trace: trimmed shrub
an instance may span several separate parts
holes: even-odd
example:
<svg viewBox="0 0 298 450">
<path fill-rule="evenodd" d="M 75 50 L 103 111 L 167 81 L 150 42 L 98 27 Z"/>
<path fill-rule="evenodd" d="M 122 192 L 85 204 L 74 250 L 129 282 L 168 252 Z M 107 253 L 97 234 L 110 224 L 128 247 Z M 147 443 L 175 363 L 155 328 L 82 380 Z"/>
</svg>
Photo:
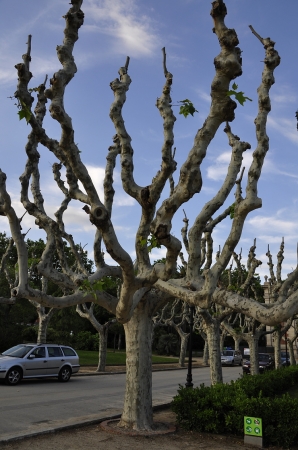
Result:
<svg viewBox="0 0 298 450">
<path fill-rule="evenodd" d="M 292 366 L 255 376 L 246 376 L 229 384 L 219 384 L 209 387 L 202 385 L 198 388 L 191 389 L 180 386 L 178 394 L 173 400 L 172 409 L 176 413 L 178 424 L 185 429 L 203 432 L 228 433 L 240 435 L 244 433 L 243 424 L 244 416 L 253 416 L 262 418 L 263 424 L 263 433 L 266 443 L 286 447 L 298 441 L 298 399 L 291 398 L 288 394 L 277 397 L 291 386 L 298 383 L 298 367 Z"/>
</svg>

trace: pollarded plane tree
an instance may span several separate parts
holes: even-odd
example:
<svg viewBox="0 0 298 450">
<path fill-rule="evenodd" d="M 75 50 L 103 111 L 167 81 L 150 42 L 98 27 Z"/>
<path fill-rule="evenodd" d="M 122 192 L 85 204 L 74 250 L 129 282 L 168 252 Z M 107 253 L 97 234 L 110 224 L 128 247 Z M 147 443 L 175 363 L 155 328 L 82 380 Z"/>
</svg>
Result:
<svg viewBox="0 0 298 450">
<path fill-rule="evenodd" d="M 189 334 L 186 330 L 190 321 L 190 309 L 188 304 L 178 299 L 173 300 L 175 301 L 171 301 L 158 311 L 153 318 L 153 331 L 158 327 L 171 327 L 175 330 L 179 337 L 180 341 L 179 364 L 180 367 L 185 367 L 185 361 L 189 336 Z M 185 272 L 187 265 L 187 261 L 185 261 L 183 253 L 180 252 L 179 256 L 183 266 L 177 267 L 176 276 L 177 278 L 185 276 Z M 185 219 L 182 220 L 187 224 L 181 230 L 183 240 L 186 239 L 185 233 L 187 229 L 188 220 L 184 211 Z M 170 176 L 170 188 L 172 193 L 174 189 L 174 181 L 172 176 Z"/>
<path fill-rule="evenodd" d="M 158 326 L 167 327 L 171 327 L 175 330 L 178 335 L 180 339 L 179 366 L 181 367 L 185 367 L 185 362 L 189 333 L 185 331 L 186 327 L 190 320 L 190 313 L 188 304 L 186 302 L 182 302 L 178 299 L 176 299 L 172 302 L 170 302 L 164 306 L 161 310 L 157 312 L 153 318 L 153 327 L 155 328 Z"/>
<path fill-rule="evenodd" d="M 296 351 L 297 353 L 297 348 L 298 328 L 298 319 L 294 319 L 294 320 L 292 323 L 291 332 L 291 336 L 286 338 L 289 348 L 290 361 L 290 365 L 296 365 L 295 353 L 294 348 L 294 343 L 296 343 Z"/>
<path fill-rule="evenodd" d="M 236 268 L 232 271 L 232 263 L 225 274 L 228 278 L 228 285 L 227 289 L 235 291 L 239 295 L 246 297 L 254 297 L 257 302 L 263 301 L 260 292 L 261 287 L 258 277 L 255 272 L 262 262 L 256 258 L 256 238 L 252 247 L 251 245 L 248 255 L 246 269 L 241 262 L 242 256 L 240 251 L 239 255 L 234 251 L 233 258 L 236 264 Z M 241 341 L 246 341 L 250 350 L 251 373 L 255 374 L 259 373 L 258 353 L 258 344 L 261 337 L 266 334 L 266 326 L 258 321 L 254 318 L 238 312 L 234 317 L 230 317 L 224 320 L 221 325 L 224 330 L 234 339 L 235 345 L 235 349 L 239 349 L 239 345 Z"/>
<path fill-rule="evenodd" d="M 78 30 L 83 24 L 82 0 L 71 0 L 71 7 L 65 16 L 66 24 L 63 44 L 57 47 L 57 56 L 63 67 L 51 77 L 49 89 L 43 84 L 37 90 L 37 103 L 33 112 L 32 108 L 34 99 L 28 89 L 30 79 L 31 37 L 22 63 L 16 65 L 19 80 L 15 96 L 19 102 L 21 116 L 25 117 L 31 129 L 26 148 L 28 158 L 21 179 L 21 201 L 26 211 L 35 218 L 36 225 L 45 231 L 47 238 L 46 246 L 37 268 L 39 273 L 62 287 L 66 294 L 59 298 L 29 286 L 27 252 L 17 216 L 6 188 L 6 174 L 0 171 L 0 214 L 7 216 L 18 254 L 19 284 L 12 289 L 12 297 L 34 300 L 47 307 L 62 307 L 95 301 L 92 295 L 79 288 L 87 281 L 90 285 L 107 277 L 121 278 L 122 284 L 119 298 L 101 290 L 96 290 L 96 302 L 116 316 L 118 321 L 124 324 L 126 336 L 127 364 L 126 393 L 120 426 L 138 429 L 153 429 L 151 361 L 152 316 L 170 299 L 178 298 L 200 308 L 208 308 L 212 302 L 246 313 L 268 324 L 281 322 L 298 309 L 298 304 L 291 295 L 283 304 L 272 305 L 271 309 L 217 286 L 220 276 L 225 269 L 240 238 L 247 215 L 262 205 L 258 194 L 258 184 L 264 159 L 269 147 L 266 124 L 270 106 L 269 92 L 274 80 L 273 72 L 281 60 L 270 38 L 263 39 L 250 27 L 265 49 L 263 77 L 258 92 L 258 112 L 255 121 L 258 144 L 247 176 L 245 197 L 242 196 L 240 181 L 237 186 L 233 220 L 219 258 L 207 271 L 200 272 L 201 249 L 203 233 L 215 226 L 216 219 L 212 219 L 227 200 L 240 174 L 243 152 L 251 146 L 233 134 L 229 124 L 225 129 L 231 149 L 231 158 L 226 177 L 217 194 L 201 209 L 188 233 L 189 250 L 186 276 L 181 279 L 172 279 L 181 247 L 180 241 L 171 234 L 172 222 L 178 209 L 201 191 L 202 183 L 201 166 L 210 143 L 222 124 L 233 121 L 236 103 L 227 95 L 231 81 L 241 75 L 241 53 L 236 32 L 225 25 L 226 7 L 222 0 L 213 2 L 211 13 L 221 52 L 215 59 L 215 75 L 211 85 L 211 107 L 204 123 L 195 136 L 193 146 L 181 167 L 178 181 L 170 196 L 157 206 L 166 184 L 177 167 L 173 155 L 174 136 L 173 131 L 175 119 L 170 94 L 174 76 L 167 70 L 165 56 L 164 61 L 165 84 L 157 103 L 164 124 L 164 141 L 161 151 L 161 167 L 149 186 L 139 186 L 134 178 L 133 153 L 130 137 L 124 125 L 122 110 L 131 81 L 128 73 L 129 57 L 119 72 L 119 77 L 110 83 L 115 96 L 109 113 L 116 130 L 114 145 L 109 149 L 104 184 L 104 199 L 100 199 L 75 142 L 71 118 L 64 108 L 64 92 L 77 70 L 73 56 L 73 48 L 78 38 Z M 120 156 L 122 184 L 125 192 L 136 200 L 140 208 L 140 220 L 135 239 L 136 264 L 118 241 L 112 219 L 113 183 L 113 166 L 118 155 Z M 84 267 L 72 236 L 65 230 L 63 215 L 71 201 L 81 203 L 95 231 L 94 248 L 95 272 L 91 275 Z M 54 219 L 47 214 L 40 186 L 38 143 L 42 145 L 54 154 L 58 161 L 53 167 L 54 177 L 64 197 Z M 151 234 L 158 243 L 166 249 L 165 263 L 151 264 L 148 248 L 143 243 Z M 60 141 L 50 137 L 42 125 L 48 100 L 50 116 L 61 126 Z M 68 242 L 80 270 L 72 271 L 63 252 L 64 240 Z M 48 264 L 52 251 L 57 251 L 63 269 L 59 272 Z M 107 265 L 101 252 L 103 244 L 116 265 Z M 297 275 L 298 269 L 283 285 L 288 289 Z M 67 185 L 61 179 L 62 166 L 66 171 Z M 28 193 L 31 184 L 32 201 Z M 78 185 L 82 182 L 83 190 Z"/>
<path fill-rule="evenodd" d="M 212 302 L 206 307 L 202 307 L 198 306 L 195 308 L 194 329 L 201 334 L 205 341 L 204 357 L 207 358 L 207 349 L 209 358 L 211 383 L 214 384 L 223 382 L 221 359 L 221 323 L 226 317 L 231 315 L 232 309 L 221 306 Z M 231 214 L 231 208 L 229 207 L 215 219 L 210 218 L 206 228 L 203 232 L 201 242 L 201 256 L 199 270 L 201 274 L 206 274 L 210 269 L 212 264 L 213 246 L 212 232 L 215 226 Z M 190 257 L 190 252 L 188 228 L 188 220 L 185 213 L 185 217 L 183 220 L 185 224 L 181 231 L 184 245 L 189 257 Z M 184 262 L 184 257 L 180 254 L 186 273 L 188 269 L 188 263 Z M 220 249 L 216 254 L 216 261 L 220 260 Z M 240 183 L 243 173 L 243 169 L 241 176 L 237 183 L 240 188 Z M 227 131 L 230 131 L 229 126 Z"/>
<path fill-rule="evenodd" d="M 13 238 L 8 239 L 5 234 L 1 234 L 1 240 L 4 241 L 5 248 L 1 249 L 2 251 L 0 266 L 0 272 L 4 277 L 4 281 L 6 285 L 8 283 L 10 289 L 13 289 L 16 285 L 16 278 L 14 275 L 14 270 L 12 271 L 11 255 L 14 244 Z M 11 305 L 15 304 L 15 298 L 1 297 L 0 298 L 0 304 L 11 304 Z M 1 294 L 2 296 L 6 288 L 3 286 L 1 286 L 2 290 Z"/>
<path fill-rule="evenodd" d="M 35 307 L 38 315 L 38 322 L 37 343 L 46 343 L 47 339 L 47 331 L 49 323 L 55 311 L 54 307 L 47 308 L 47 307 L 34 300 L 29 299 L 30 303 Z M 33 253 L 28 260 L 28 275 L 29 279 L 40 278 L 37 270 L 35 269 L 39 259 L 36 256 L 33 248 Z M 45 276 L 41 276 L 41 280 L 38 280 L 41 285 L 40 290 L 44 293 L 48 293 L 48 280 Z M 53 255 L 51 255 L 51 261 L 53 264 Z M 30 256 L 30 249 L 28 252 L 28 256 Z M 36 282 L 34 284 L 36 287 Z"/>
<path fill-rule="evenodd" d="M 18 286 L 19 276 L 18 266 L 16 260 L 16 255 L 14 251 L 14 242 L 12 238 L 7 240 L 7 246 L 1 258 L 0 273 L 4 274 L 11 289 Z M 35 307 L 38 317 L 38 322 L 37 343 L 42 343 L 46 342 L 47 327 L 54 312 L 55 308 L 47 308 L 44 306 L 33 300 L 29 300 L 31 304 Z M 30 283 L 36 286 L 36 282 L 37 282 L 35 274 L 36 258 L 29 258 L 28 277 Z M 45 293 L 47 290 L 47 280 L 45 277 L 41 277 L 41 290 Z M 16 298 L 3 298 L 2 304 L 15 304 Z M 31 245 L 27 243 L 27 247 L 31 248 L 34 242 L 30 241 Z M 25 234 L 23 234 L 24 238 Z"/>
<path fill-rule="evenodd" d="M 271 304 L 279 301 L 280 296 L 280 292 L 283 288 L 284 281 L 282 279 L 282 265 L 284 258 L 284 238 L 282 238 L 279 251 L 277 254 L 277 258 L 276 271 L 274 271 L 274 265 L 269 246 L 266 255 L 268 258 L 268 262 L 270 277 L 265 277 L 265 282 L 264 287 L 265 291 L 266 301 Z M 281 342 L 282 338 L 287 339 L 286 335 L 290 328 L 296 316 L 290 316 L 287 320 L 275 325 L 271 330 L 273 334 L 274 357 L 275 361 L 275 367 L 277 368 L 281 367 Z M 286 296 L 290 296 L 298 290 L 298 280 L 292 284 Z"/>
<path fill-rule="evenodd" d="M 19 280 L 18 277 L 17 263 L 13 239 L 8 239 L 4 237 L 3 241 L 6 241 L 7 246 L 2 256 L 0 266 L 0 273 L 5 274 L 6 281 L 9 285 L 11 290 L 18 285 Z M 37 343 L 41 343 L 46 342 L 46 333 L 48 324 L 54 312 L 54 308 L 47 308 L 32 300 L 28 301 L 35 306 L 38 317 L 38 324 Z M 28 270 L 28 277 L 31 283 L 36 282 L 34 274 L 35 270 L 35 262 L 33 259 Z M 16 299 L 14 298 L 2 298 L 2 302 L 0 298 L 0 303 L 15 305 Z M 42 276 L 42 288 L 43 292 L 46 292 L 47 280 Z"/>
<path fill-rule="evenodd" d="M 95 314 L 94 309 L 95 305 L 96 304 L 92 303 L 88 305 L 85 303 L 81 304 L 78 304 L 76 308 L 76 312 L 83 318 L 87 319 L 93 326 L 98 333 L 99 343 L 99 357 L 96 372 L 105 372 L 107 353 L 108 333 L 110 326 L 117 320 L 112 319 L 102 324 Z"/>
</svg>

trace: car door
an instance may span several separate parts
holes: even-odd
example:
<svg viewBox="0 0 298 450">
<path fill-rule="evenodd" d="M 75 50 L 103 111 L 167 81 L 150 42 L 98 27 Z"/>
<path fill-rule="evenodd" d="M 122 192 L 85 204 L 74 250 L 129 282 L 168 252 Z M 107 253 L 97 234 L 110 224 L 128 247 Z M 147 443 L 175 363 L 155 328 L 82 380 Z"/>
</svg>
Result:
<svg viewBox="0 0 298 450">
<path fill-rule="evenodd" d="M 240 364 L 242 359 L 242 356 L 240 352 L 239 351 L 235 351 L 235 362 L 236 364 Z"/>
<path fill-rule="evenodd" d="M 52 376 L 60 374 L 59 373 L 59 371 L 62 365 L 64 364 L 65 360 L 64 356 L 59 346 L 49 346 L 51 345 L 47 346 L 48 358 L 48 375 Z"/>
<path fill-rule="evenodd" d="M 32 377 L 47 376 L 48 372 L 48 360 L 46 357 L 46 351 L 44 346 L 40 346 L 31 351 L 25 358 L 23 365 L 24 371 L 23 376 L 24 378 L 28 377 Z"/>
</svg>

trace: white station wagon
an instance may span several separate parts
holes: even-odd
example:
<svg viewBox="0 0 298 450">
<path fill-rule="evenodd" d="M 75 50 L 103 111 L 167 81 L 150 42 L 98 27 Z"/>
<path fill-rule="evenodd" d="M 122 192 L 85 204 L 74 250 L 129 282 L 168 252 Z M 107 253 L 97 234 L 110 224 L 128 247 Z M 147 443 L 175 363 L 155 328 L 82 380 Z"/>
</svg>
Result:
<svg viewBox="0 0 298 450">
<path fill-rule="evenodd" d="M 224 350 L 221 354 L 221 361 L 222 365 L 242 365 L 242 355 L 240 351 L 232 350 Z"/>
<path fill-rule="evenodd" d="M 31 378 L 58 377 L 59 381 L 66 382 L 70 379 L 71 375 L 78 372 L 80 367 L 79 362 L 79 358 L 74 349 L 68 346 L 53 344 L 20 344 L 7 350 L 0 355 L 0 379 L 4 379 L 8 385 L 17 385 L 22 379 Z"/>
</svg>

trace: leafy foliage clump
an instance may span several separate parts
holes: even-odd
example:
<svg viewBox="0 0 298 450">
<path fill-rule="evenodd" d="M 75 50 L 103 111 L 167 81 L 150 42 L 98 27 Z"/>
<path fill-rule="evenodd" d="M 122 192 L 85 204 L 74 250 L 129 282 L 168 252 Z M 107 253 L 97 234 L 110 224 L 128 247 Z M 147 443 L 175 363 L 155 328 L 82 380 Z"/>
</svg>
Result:
<svg viewBox="0 0 298 450">
<path fill-rule="evenodd" d="M 140 238 L 140 245 L 143 247 L 147 245 L 147 249 L 149 253 L 155 248 L 161 248 L 161 246 L 158 241 L 156 237 L 153 235 L 151 233 L 147 239 L 143 238 Z"/>
<path fill-rule="evenodd" d="M 91 294 L 94 298 L 96 301 L 97 295 L 96 291 L 107 291 L 111 290 L 116 286 L 116 282 L 113 278 L 109 277 L 104 277 L 103 279 L 95 281 L 92 283 L 87 279 L 83 280 L 83 281 L 79 289 L 83 291 L 85 296 L 89 294 Z"/>
</svg>

